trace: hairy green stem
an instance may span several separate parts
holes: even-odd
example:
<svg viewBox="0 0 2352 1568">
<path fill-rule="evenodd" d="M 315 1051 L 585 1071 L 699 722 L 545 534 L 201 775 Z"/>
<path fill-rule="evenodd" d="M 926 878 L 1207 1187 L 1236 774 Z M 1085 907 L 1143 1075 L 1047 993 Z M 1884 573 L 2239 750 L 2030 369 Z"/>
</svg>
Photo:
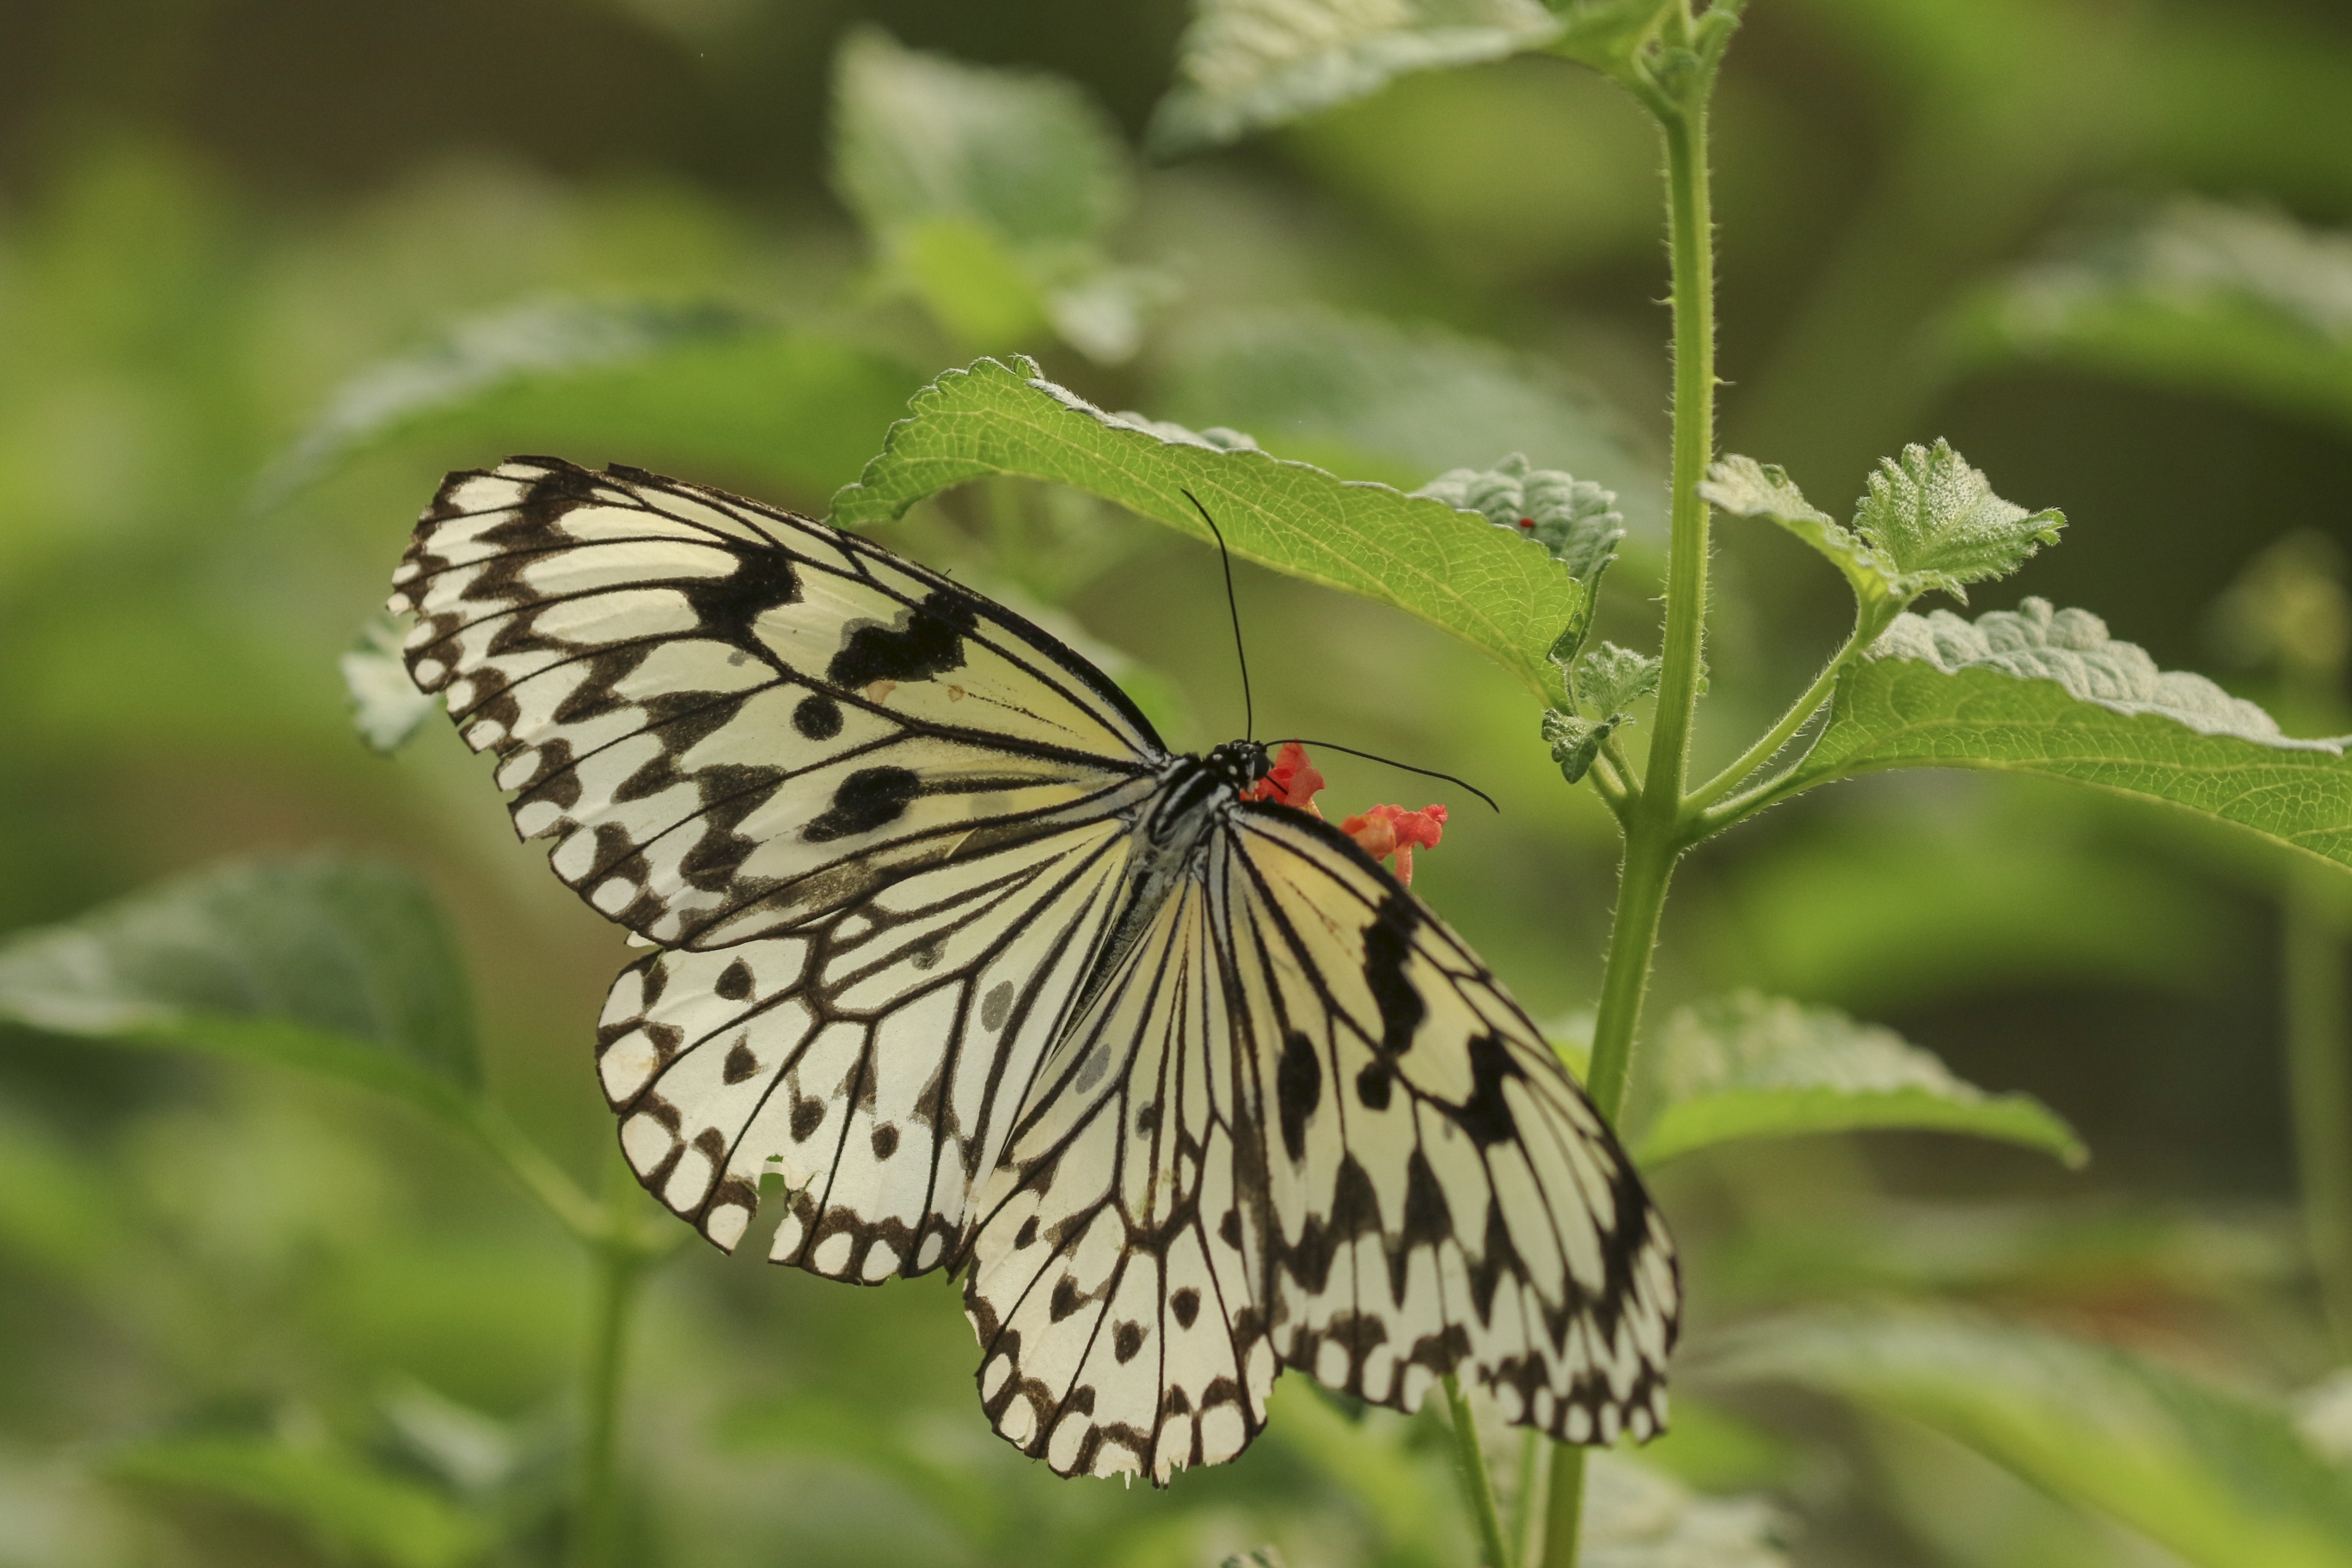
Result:
<svg viewBox="0 0 2352 1568">
<path fill-rule="evenodd" d="M 1709 510 L 1698 492 L 1714 452 L 1715 405 L 1713 237 L 1707 157 L 1707 103 L 1714 74 L 1711 57 L 1685 82 L 1643 96 L 1659 118 L 1667 164 L 1675 375 L 1671 528 L 1664 654 L 1654 730 L 1640 794 L 1627 804 L 1625 847 L 1586 1085 L 1596 1109 L 1612 1123 L 1621 1109 L 1667 889 L 1693 814 L 1684 796 L 1703 658 L 1707 592 Z M 1554 1450 L 1544 1568 L 1573 1568 L 1578 1559 L 1585 1464 L 1583 1448 L 1564 1444 Z"/>
<path fill-rule="evenodd" d="M 616 1568 L 624 1560 L 624 1519 L 617 1482 L 618 1417 L 628 1334 L 641 1285 L 652 1258 L 636 1235 L 633 1209 L 637 1201 L 636 1182 L 615 1152 L 606 1169 L 602 1237 L 594 1250 L 595 1292 L 582 1387 L 582 1432 L 570 1560 L 575 1568 Z"/>
<path fill-rule="evenodd" d="M 2284 899 L 2284 979 L 2289 1089 L 2307 1247 L 2338 1357 L 2352 1362 L 2352 1071 L 2351 999 L 2347 999 L 2345 946 L 2330 908 L 2341 897 L 2319 879 L 2334 878 L 2334 872 L 2297 865 L 2290 872 Z"/>
<path fill-rule="evenodd" d="M 1443 1380 L 1458 1460 L 1478 1531 L 1483 1563 L 1489 1568 L 1515 1568 L 1516 1560 L 1507 1543 L 1488 1467 L 1469 1400 L 1457 1377 L 1449 1373 Z"/>
<path fill-rule="evenodd" d="M 1774 728 L 1747 752 L 1689 797 L 1689 806 L 1703 808 L 1717 801 L 1775 757 L 1831 697 L 1838 679 L 1859 647 L 1864 628 L 1858 625 L 1825 666 L 1811 686 L 1792 704 Z M 1711 819 L 1701 814 L 1696 825 L 1704 829 L 1711 827 Z"/>
</svg>

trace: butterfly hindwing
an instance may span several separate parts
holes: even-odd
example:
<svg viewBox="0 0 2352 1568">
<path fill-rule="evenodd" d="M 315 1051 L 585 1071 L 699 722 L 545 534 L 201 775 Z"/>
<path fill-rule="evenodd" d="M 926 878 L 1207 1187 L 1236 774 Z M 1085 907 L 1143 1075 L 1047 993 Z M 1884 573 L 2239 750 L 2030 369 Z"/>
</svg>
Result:
<svg viewBox="0 0 2352 1568">
<path fill-rule="evenodd" d="M 982 1219 L 965 1302 L 982 1345 L 981 1395 L 1000 1433 L 1063 1474 L 1144 1474 L 1164 1486 L 1175 1469 L 1234 1458 L 1260 1430 L 1277 1367 L 1266 1333 L 1262 1214 L 1244 1194 L 1256 1144 L 1252 1106 L 1238 1101 L 1226 979 L 1205 888 L 1189 881 L 1176 890 L 1052 1062 L 1004 1159 L 979 1202 Z"/>
<path fill-rule="evenodd" d="M 867 1282 L 925 1272 L 954 1258 L 965 1233 L 968 1192 L 996 1162 L 1043 1057 L 1060 1034 L 1102 937 L 1127 860 L 1126 823 L 1116 814 L 969 862 L 959 860 L 920 870 L 790 936 L 758 939 L 714 952 L 662 952 L 625 970 L 612 990 L 600 1030 L 599 1076 L 621 1122 L 623 1151 L 650 1192 L 730 1251 L 747 1230 L 768 1175 L 781 1181 L 787 1206 L 769 1256 L 828 1277 Z"/>
<path fill-rule="evenodd" d="M 1644 1439 L 1664 1426 L 1665 1362 L 1676 1331 L 1680 1288 L 1670 1241 L 1622 1148 L 1534 1026 L 1469 950 L 1422 903 L 1327 826 L 1276 807 L 1242 806 L 1230 818 L 1239 849 L 1223 862 L 1241 1017 L 1256 1037 L 1244 1052 L 1266 1106 L 1267 1196 L 1279 1258 L 1274 1342 L 1281 1360 L 1366 1401 L 1412 1410 L 1441 1374 L 1462 1367 L 1492 1388 L 1506 1417 L 1569 1442 L 1612 1442 L 1622 1429 Z"/>
<path fill-rule="evenodd" d="M 1099 814 L 1099 801 L 1154 768 L 1164 754 L 1148 725 L 1108 679 L 1042 631 L 959 585 L 835 529 L 751 502 L 622 468 L 600 476 L 553 459 L 530 458 L 450 478 L 417 528 L 390 607 L 417 615 L 405 658 L 419 688 L 442 693 L 468 745 L 495 752 L 519 833 L 553 838 L 550 864 L 598 910 L 663 945 L 709 948 L 793 929 L 950 857 L 969 858 Z"/>
</svg>

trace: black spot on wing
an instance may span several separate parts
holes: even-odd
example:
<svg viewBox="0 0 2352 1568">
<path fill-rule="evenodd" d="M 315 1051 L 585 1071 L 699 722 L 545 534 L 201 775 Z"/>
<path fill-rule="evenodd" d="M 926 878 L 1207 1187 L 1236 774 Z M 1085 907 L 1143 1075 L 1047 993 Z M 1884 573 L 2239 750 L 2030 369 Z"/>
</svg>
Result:
<svg viewBox="0 0 2352 1568">
<path fill-rule="evenodd" d="M 521 459 L 555 465 L 531 482 L 517 511 L 516 521 L 527 527 L 539 527 L 554 521 L 571 510 L 595 499 L 596 477 L 584 469 L 560 459 Z"/>
<path fill-rule="evenodd" d="M 826 670 L 829 681 L 855 691 L 878 680 L 913 681 L 928 679 L 961 667 L 965 661 L 961 637 L 976 624 L 974 604 L 966 595 L 938 588 L 914 605 L 894 626 L 869 621 L 854 624 Z"/>
<path fill-rule="evenodd" d="M 730 963 L 722 972 L 715 984 L 715 990 L 721 998 L 731 1001 L 741 1001 L 749 998 L 753 989 L 753 977 L 749 965 L 739 957 Z"/>
<path fill-rule="evenodd" d="M 828 740 L 838 734 L 843 727 L 843 718 L 838 703 L 823 692 L 811 692 L 796 705 L 793 716 L 793 728 L 804 738 L 815 741 Z"/>
<path fill-rule="evenodd" d="M 844 779 L 828 806 L 803 827 L 802 837 L 807 842 L 825 842 L 871 832 L 898 818 L 921 791 L 920 780 L 914 772 L 901 767 L 885 766 L 856 770 Z"/>
<path fill-rule="evenodd" d="M 1276 1069 L 1276 1095 L 1279 1122 L 1286 1153 L 1295 1163 L 1304 1159 L 1306 1125 L 1319 1103 L 1322 1083 L 1321 1064 L 1312 1042 L 1300 1030 L 1287 1032 Z"/>
<path fill-rule="evenodd" d="M 756 1057 L 744 1041 L 739 1040 L 730 1048 L 723 1063 L 722 1080 L 730 1086 L 745 1081 L 757 1074 L 760 1065 Z"/>
<path fill-rule="evenodd" d="M 1406 894 L 1393 890 L 1382 900 L 1372 923 L 1364 933 L 1364 978 L 1381 1019 L 1381 1034 L 1378 1047 L 1391 1057 L 1407 1050 L 1426 1014 L 1426 1004 L 1405 973 L 1414 930 L 1421 918 Z"/>
<path fill-rule="evenodd" d="M 1517 1137 L 1516 1120 L 1503 1092 L 1504 1080 L 1526 1076 L 1511 1058 L 1507 1047 L 1495 1035 L 1488 1033 L 1474 1037 L 1468 1044 L 1473 1084 L 1471 1096 L 1458 1108 L 1447 1108 L 1447 1113 L 1480 1147 L 1491 1146 Z"/>
<path fill-rule="evenodd" d="M 1201 1305 L 1201 1295 L 1198 1289 L 1187 1286 L 1172 1293 L 1170 1299 L 1170 1305 L 1181 1327 L 1189 1330 L 1197 1319 Z"/>
<path fill-rule="evenodd" d="M 761 614 L 801 598 L 800 582 L 790 555 L 782 549 L 729 541 L 726 546 L 736 558 L 736 569 L 723 579 L 691 579 L 679 584 L 707 634 L 735 643 L 754 652 L 761 652 L 751 634 L 754 624 Z"/>
</svg>

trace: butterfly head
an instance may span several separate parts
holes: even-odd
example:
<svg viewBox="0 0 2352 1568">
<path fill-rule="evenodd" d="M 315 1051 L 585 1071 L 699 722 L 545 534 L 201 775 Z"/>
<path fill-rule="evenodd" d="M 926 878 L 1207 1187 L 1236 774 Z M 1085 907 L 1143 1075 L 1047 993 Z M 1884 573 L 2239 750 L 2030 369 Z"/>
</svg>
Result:
<svg viewBox="0 0 2352 1568">
<path fill-rule="evenodd" d="M 1203 760 L 1215 773 L 1237 792 L 1246 793 L 1272 771 L 1273 764 L 1265 744 L 1253 741 L 1241 740 L 1224 742 L 1212 749 Z"/>
</svg>

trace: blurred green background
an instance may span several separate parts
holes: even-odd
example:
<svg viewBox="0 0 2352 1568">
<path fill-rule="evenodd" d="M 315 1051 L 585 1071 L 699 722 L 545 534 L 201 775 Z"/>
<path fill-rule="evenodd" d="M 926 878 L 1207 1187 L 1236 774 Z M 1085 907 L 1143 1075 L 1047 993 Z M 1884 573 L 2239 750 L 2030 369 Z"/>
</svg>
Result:
<svg viewBox="0 0 2352 1568">
<path fill-rule="evenodd" d="M 944 367 L 1017 348 L 1103 406 L 1248 432 L 1275 452 L 1405 486 L 1514 450 L 1617 489 L 1632 531 L 1601 630 L 1653 645 L 1666 373 L 1655 150 L 1639 111 L 1598 78 L 1539 58 L 1415 77 L 1295 128 L 1181 163 L 1104 153 L 1084 214 L 985 240 L 885 203 L 835 59 L 863 58 L 873 114 L 919 116 L 929 55 L 1057 75 L 1072 134 L 1136 143 L 1174 68 L 1181 4 L 512 0 L 329 5 L 282 0 L 14 0 L 0 8 L 0 931 L 39 925 L 226 854 L 339 845 L 422 870 L 464 939 L 499 1099 L 586 1182 L 612 1141 L 587 1052 L 621 941 L 513 843 L 483 768 L 438 724 L 390 761 L 354 738 L 339 670 L 439 475 L 521 449 L 646 466 L 823 513 L 913 392 Z M 2158 659 L 2275 700 L 2275 677 L 2215 630 L 2221 590 L 2272 543 L 2298 531 L 2352 545 L 2352 18 L 2324 0 L 1756 0 L 1717 118 L 1726 447 L 1782 463 L 1828 507 L 1900 443 L 1946 436 L 2016 501 L 2066 510 L 2065 544 L 1970 605 L 2083 605 Z M 2280 862 L 2151 811 L 1971 775 L 1927 773 L 1841 786 L 1773 813 L 1688 868 L 1675 892 L 1654 1013 L 1748 984 L 1886 1022 L 1985 1088 L 2031 1090 L 2081 1131 L 2090 1166 L 1924 1134 L 1785 1142 L 1699 1156 L 1662 1173 L 1701 1334 L 1760 1306 L 1866 1294 L 1972 1301 L 2278 1395 L 2335 1364 L 2296 1227 L 2278 984 Z M 88 1047 L 0 1025 L 0 1564 L 544 1561 L 552 1539 L 584 1265 L 490 1166 L 394 1109 L 282 1073 Z M 1157 1495 L 1055 1479 L 995 1441 L 974 1406 L 970 1332 L 938 1280 L 851 1290 L 694 1247 L 660 1276 L 639 1329 L 624 1452 L 643 1563 L 1203 1563 L 1272 1541 L 1296 1563 L 1467 1562 L 1436 1438 L 1402 1420 L 1377 1445 L 1300 1385 L 1244 1462 Z M 1519 689 L 1467 650 L 1389 611 L 1247 568 L 1237 584 L 1263 721 L 1465 774 L 1502 800 L 1500 818 L 1463 808 L 1416 884 L 1542 1017 L 1570 1020 L 1597 982 L 1616 841 L 1597 802 L 1561 787 Z M 1799 1563 L 2162 1564 L 2159 1548 L 2053 1502 L 1922 1426 L 1798 1396 L 1725 1392 L 1655 1457 L 1694 1487 L 1771 1494 Z M 1240 701 L 1214 558 L 1083 499 L 1005 486 L 927 503 L 882 537 L 1080 628 L 1188 746 L 1237 731 Z M 1843 629 L 1843 588 L 1791 542 L 1727 523 L 1701 763 L 1726 760 L 1801 687 Z M 295 1484 L 138 1458 L 165 1433 L 265 1432 L 349 1482 L 332 1504 Z M 1398 798 L 1399 775 L 1327 757 L 1337 805 Z M 2281 711 L 2298 733 L 2350 729 L 2323 681 Z M 437 1498 L 490 1533 L 402 1522 Z"/>
</svg>

